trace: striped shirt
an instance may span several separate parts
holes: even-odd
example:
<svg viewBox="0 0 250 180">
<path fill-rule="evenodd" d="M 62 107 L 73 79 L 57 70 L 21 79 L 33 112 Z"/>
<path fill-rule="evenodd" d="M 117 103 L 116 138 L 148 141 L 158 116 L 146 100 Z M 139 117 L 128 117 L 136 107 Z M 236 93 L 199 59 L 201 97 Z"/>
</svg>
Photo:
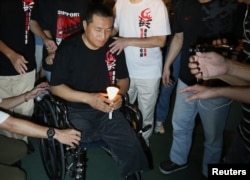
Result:
<svg viewBox="0 0 250 180">
<path fill-rule="evenodd" d="M 247 9 L 246 11 L 244 20 L 243 25 L 243 49 L 240 55 L 239 56 L 239 61 L 245 63 L 250 64 L 250 18 L 249 5 L 247 5 Z M 250 104 L 248 104 L 242 103 L 242 110 L 243 116 L 240 122 L 238 127 L 240 135 L 241 135 L 245 143 L 246 148 L 250 151 Z"/>
</svg>

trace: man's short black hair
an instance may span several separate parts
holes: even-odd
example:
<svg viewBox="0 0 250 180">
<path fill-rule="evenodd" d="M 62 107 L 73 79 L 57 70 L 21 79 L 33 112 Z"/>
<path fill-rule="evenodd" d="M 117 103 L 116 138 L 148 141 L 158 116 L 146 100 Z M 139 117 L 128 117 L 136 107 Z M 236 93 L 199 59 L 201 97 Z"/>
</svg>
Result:
<svg viewBox="0 0 250 180">
<path fill-rule="evenodd" d="M 85 17 L 85 19 L 87 23 L 88 24 L 92 22 L 93 20 L 93 15 L 97 15 L 103 17 L 113 17 L 114 19 L 114 15 L 111 7 L 103 3 L 90 3 L 88 6 Z"/>
</svg>

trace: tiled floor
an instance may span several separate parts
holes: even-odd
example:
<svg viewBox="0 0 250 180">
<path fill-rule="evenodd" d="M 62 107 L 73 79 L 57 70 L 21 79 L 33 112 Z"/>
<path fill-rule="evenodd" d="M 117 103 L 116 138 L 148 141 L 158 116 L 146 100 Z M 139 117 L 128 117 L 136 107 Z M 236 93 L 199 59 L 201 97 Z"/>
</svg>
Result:
<svg viewBox="0 0 250 180">
<path fill-rule="evenodd" d="M 172 138 L 172 129 L 170 120 L 168 120 L 165 125 L 166 129 L 166 134 L 164 135 L 153 134 L 152 138 L 150 140 L 150 145 L 153 156 L 154 165 L 154 169 L 148 172 L 142 173 L 142 179 L 145 180 L 186 180 L 199 180 L 201 176 L 201 163 L 203 148 L 203 131 L 201 126 L 199 120 L 197 120 L 197 125 L 194 132 L 194 136 L 193 145 L 190 154 L 189 167 L 179 172 L 174 173 L 169 175 L 165 175 L 160 172 L 158 168 L 160 162 L 168 158 L 168 155 L 170 150 Z M 113 162 L 111 158 L 102 150 L 98 148 L 93 148 L 88 151 L 89 162 L 88 160 L 87 180 L 122 180 L 119 176 L 118 170 L 116 166 Z M 26 156 L 22 163 L 23 167 L 27 171 L 28 175 L 28 180 L 48 180 L 48 178 L 43 167 L 38 148 L 36 139 L 31 139 L 31 140 L 35 146 L 35 152 L 31 154 Z M 231 135 L 235 130 L 238 121 L 240 117 L 239 104 L 235 102 L 232 106 L 232 109 L 226 130 L 226 144 L 229 144 Z M 64 180 L 69 180 L 73 178 L 67 176 Z"/>
</svg>

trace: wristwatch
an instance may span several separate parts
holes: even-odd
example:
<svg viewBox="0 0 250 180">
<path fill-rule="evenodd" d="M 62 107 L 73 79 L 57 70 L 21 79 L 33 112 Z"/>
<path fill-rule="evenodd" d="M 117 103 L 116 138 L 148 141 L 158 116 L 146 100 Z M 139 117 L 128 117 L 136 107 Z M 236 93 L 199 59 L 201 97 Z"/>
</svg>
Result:
<svg viewBox="0 0 250 180">
<path fill-rule="evenodd" d="M 50 127 L 47 131 L 48 140 L 49 139 L 53 139 L 54 134 L 55 136 L 55 132 L 54 128 Z"/>
</svg>

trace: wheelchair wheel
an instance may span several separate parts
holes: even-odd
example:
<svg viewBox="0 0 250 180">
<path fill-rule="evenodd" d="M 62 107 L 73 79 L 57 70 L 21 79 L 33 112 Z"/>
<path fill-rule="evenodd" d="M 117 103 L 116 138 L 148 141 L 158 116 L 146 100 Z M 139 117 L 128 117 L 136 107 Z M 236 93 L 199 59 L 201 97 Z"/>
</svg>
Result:
<svg viewBox="0 0 250 180">
<path fill-rule="evenodd" d="M 64 149 L 64 145 L 60 143 L 54 139 L 50 140 L 46 139 L 39 139 L 39 145 L 41 156 L 43 163 L 45 169 L 49 178 L 52 180 L 63 180 L 65 176 L 65 166 Z M 37 121 L 41 124 L 50 127 L 55 127 L 60 129 L 64 123 L 61 117 L 60 113 L 61 113 L 59 108 L 56 104 L 51 101 L 51 97 L 49 95 L 45 95 L 40 101 L 36 102 L 34 116 Z"/>
<path fill-rule="evenodd" d="M 87 148 L 81 148 L 79 147 L 75 149 L 69 148 L 67 149 L 65 155 L 66 174 L 68 174 L 68 175 L 76 180 L 85 180 L 86 178 L 87 157 Z"/>
</svg>

